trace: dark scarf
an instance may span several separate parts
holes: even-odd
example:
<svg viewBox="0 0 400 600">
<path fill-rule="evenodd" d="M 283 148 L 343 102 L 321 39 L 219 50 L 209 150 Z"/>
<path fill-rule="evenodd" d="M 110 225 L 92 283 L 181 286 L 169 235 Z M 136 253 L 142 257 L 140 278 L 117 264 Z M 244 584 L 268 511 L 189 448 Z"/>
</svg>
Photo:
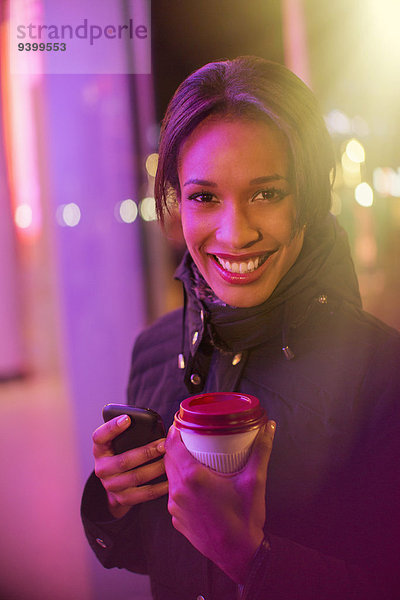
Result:
<svg viewBox="0 0 400 600">
<path fill-rule="evenodd" d="M 291 327 L 296 327 L 304 318 L 311 303 L 324 295 L 329 299 L 347 301 L 361 307 L 361 302 L 357 280 L 350 252 L 347 235 L 333 216 L 329 215 L 324 222 L 306 233 L 302 250 L 296 262 L 278 284 L 271 296 L 262 304 L 248 308 L 236 308 L 223 304 L 214 294 L 202 277 L 187 251 L 176 273 L 176 277 L 182 281 L 186 292 L 189 311 L 199 311 L 199 306 L 203 309 L 211 339 L 219 348 L 234 352 L 238 352 L 254 347 L 281 331 L 284 346 Z"/>
</svg>

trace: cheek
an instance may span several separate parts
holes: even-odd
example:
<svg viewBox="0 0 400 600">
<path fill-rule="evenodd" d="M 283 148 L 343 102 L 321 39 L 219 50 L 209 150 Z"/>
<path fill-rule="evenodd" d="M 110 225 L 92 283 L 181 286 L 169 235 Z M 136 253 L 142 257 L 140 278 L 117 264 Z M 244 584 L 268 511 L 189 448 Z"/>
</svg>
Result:
<svg viewBox="0 0 400 600">
<path fill-rule="evenodd" d="M 273 236 L 283 245 L 290 245 L 292 241 L 293 229 L 295 221 L 295 213 L 290 205 L 283 210 L 276 212 L 274 219 L 269 219 L 265 221 L 269 225 L 266 225 L 265 230 L 269 232 Z"/>
<path fill-rule="evenodd" d="M 210 225 L 207 219 L 198 217 L 199 216 L 184 210 L 185 211 L 181 211 L 181 220 L 183 233 L 187 246 L 195 249 L 205 242 L 210 234 Z"/>
</svg>

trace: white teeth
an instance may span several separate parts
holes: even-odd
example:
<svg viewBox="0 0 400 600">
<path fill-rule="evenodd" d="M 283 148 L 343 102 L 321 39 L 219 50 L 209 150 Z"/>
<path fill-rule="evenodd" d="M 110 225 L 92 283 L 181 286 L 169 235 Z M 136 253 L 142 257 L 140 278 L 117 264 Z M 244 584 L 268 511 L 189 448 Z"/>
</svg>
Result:
<svg viewBox="0 0 400 600">
<path fill-rule="evenodd" d="M 216 257 L 217 260 L 225 270 L 234 273 L 238 273 L 243 274 L 252 272 L 258 268 L 262 260 L 260 256 L 246 262 L 230 262 L 221 258 L 217 256 Z"/>
</svg>

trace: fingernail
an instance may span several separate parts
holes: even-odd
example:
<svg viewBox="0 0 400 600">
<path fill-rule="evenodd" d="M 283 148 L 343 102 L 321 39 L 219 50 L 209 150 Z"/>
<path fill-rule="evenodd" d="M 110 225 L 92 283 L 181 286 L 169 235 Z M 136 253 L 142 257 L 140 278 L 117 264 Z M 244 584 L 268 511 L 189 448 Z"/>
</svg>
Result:
<svg viewBox="0 0 400 600">
<path fill-rule="evenodd" d="M 118 426 L 122 426 L 129 422 L 129 417 L 127 415 L 123 415 L 118 418 L 117 423 Z"/>
<path fill-rule="evenodd" d="M 276 423 L 273 421 L 269 421 L 268 423 L 269 429 L 273 432 L 275 432 L 276 428 Z"/>
<path fill-rule="evenodd" d="M 165 452 L 165 441 L 160 442 L 157 446 L 157 451 L 161 453 Z"/>
</svg>

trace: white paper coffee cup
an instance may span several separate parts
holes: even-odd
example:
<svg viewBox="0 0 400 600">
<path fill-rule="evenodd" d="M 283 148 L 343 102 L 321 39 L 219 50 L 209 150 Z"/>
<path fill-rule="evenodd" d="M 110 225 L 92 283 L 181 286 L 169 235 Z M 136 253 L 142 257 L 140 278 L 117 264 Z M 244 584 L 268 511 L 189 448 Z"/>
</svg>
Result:
<svg viewBox="0 0 400 600">
<path fill-rule="evenodd" d="M 180 406 L 180 410 L 175 414 L 174 425 L 180 432 L 182 440 L 188 450 L 197 460 L 218 472 L 225 473 L 237 472 L 245 466 L 251 451 L 252 445 L 260 428 L 267 420 L 266 414 L 256 397 L 239 393 L 224 393 L 205 393 L 185 399 Z"/>
</svg>

